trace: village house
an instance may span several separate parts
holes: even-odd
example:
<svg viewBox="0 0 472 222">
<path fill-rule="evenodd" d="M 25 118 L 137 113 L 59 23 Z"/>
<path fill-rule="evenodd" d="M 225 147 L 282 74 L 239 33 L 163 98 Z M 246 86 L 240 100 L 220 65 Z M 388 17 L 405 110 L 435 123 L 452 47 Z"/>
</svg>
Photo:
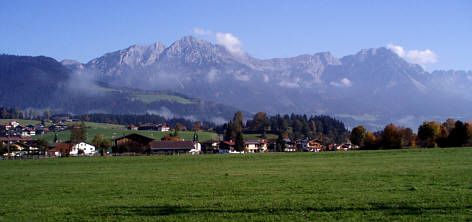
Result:
<svg viewBox="0 0 472 222">
<path fill-rule="evenodd" d="M 32 155 L 30 154 L 38 153 L 39 149 L 38 148 L 33 146 L 33 139 L 29 137 L 28 137 L 9 136 L 11 137 L 0 137 L 0 143 L 2 143 L 5 147 L 9 146 L 10 152 L 10 156 L 15 156 Z M 5 157 L 9 154 L 4 154 Z"/>
<path fill-rule="evenodd" d="M 138 127 L 132 124 L 128 126 L 127 129 L 130 130 L 138 130 Z"/>
<path fill-rule="evenodd" d="M 296 142 L 293 141 L 287 138 L 285 138 L 284 141 L 285 143 L 285 147 L 284 152 L 295 152 L 297 151 Z"/>
<path fill-rule="evenodd" d="M 87 143 L 85 142 L 81 142 L 77 144 L 76 144 L 71 147 L 70 154 L 72 156 L 84 155 L 87 156 L 92 156 L 96 154 L 95 146 Z"/>
<path fill-rule="evenodd" d="M 71 150 L 71 144 L 68 142 L 59 142 L 57 143 L 51 144 L 49 149 L 47 153 L 48 153 L 48 156 L 54 156 L 58 157 L 67 156 L 70 154 Z"/>
<path fill-rule="evenodd" d="M 162 124 L 158 126 L 158 131 L 165 132 L 171 131 L 170 130 L 170 126 L 163 124 Z"/>
<path fill-rule="evenodd" d="M 350 143 L 346 143 L 344 144 L 343 144 L 336 146 L 336 150 L 339 151 L 346 151 L 351 150 L 352 147 Z"/>
<path fill-rule="evenodd" d="M 149 143 L 149 150 L 150 154 L 186 154 L 190 153 L 193 154 L 197 154 L 201 152 L 198 148 L 198 144 L 195 143 L 191 141 L 173 141 L 167 140 L 165 141 L 153 141 Z"/>
<path fill-rule="evenodd" d="M 10 137 L 6 136 L 1 136 L 0 138 L 0 142 L 1 142 L 5 145 L 9 143 L 11 144 L 16 143 L 30 143 L 34 140 L 30 137 L 27 137 L 11 136 Z"/>
<path fill-rule="evenodd" d="M 154 139 L 135 133 L 133 133 L 114 139 L 114 152 L 118 152 L 121 153 L 126 152 L 143 153 L 149 149 L 149 143 L 153 141 Z"/>
<path fill-rule="evenodd" d="M 234 149 L 235 145 L 235 142 L 231 141 L 221 141 L 219 144 L 218 153 L 222 154 L 233 153 L 244 153 L 244 151 L 239 152 Z"/>
<path fill-rule="evenodd" d="M 297 146 L 305 151 L 312 152 L 316 152 L 323 151 L 325 147 L 321 142 L 320 140 L 316 139 L 311 140 L 307 138 L 297 142 Z"/>
<path fill-rule="evenodd" d="M 245 151 L 246 151 L 250 153 L 262 152 L 266 152 L 268 149 L 267 143 L 263 140 L 259 141 L 245 141 Z"/>
<path fill-rule="evenodd" d="M 138 127 L 137 130 L 149 130 L 165 132 L 170 131 L 170 127 L 168 125 L 162 124 L 151 124 L 147 123 L 149 124 L 145 124 Z"/>
<path fill-rule="evenodd" d="M 218 150 L 219 141 L 213 140 L 209 140 L 207 141 L 201 142 L 202 152 L 207 153 L 213 153 Z"/>
</svg>

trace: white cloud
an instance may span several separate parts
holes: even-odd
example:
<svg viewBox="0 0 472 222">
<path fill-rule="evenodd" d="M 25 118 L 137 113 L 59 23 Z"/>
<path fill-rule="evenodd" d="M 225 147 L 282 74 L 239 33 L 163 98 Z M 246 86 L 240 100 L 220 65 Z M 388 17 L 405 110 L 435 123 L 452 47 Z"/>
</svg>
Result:
<svg viewBox="0 0 472 222">
<path fill-rule="evenodd" d="M 267 83 L 269 82 L 269 76 L 265 74 L 263 75 L 264 79 L 264 82 Z"/>
<path fill-rule="evenodd" d="M 210 121 L 218 125 L 221 125 L 227 122 L 227 120 L 221 117 L 213 117 Z"/>
<path fill-rule="evenodd" d="M 297 83 L 301 80 L 298 78 L 296 78 L 295 81 L 293 81 L 283 80 L 279 82 L 279 85 L 283 87 L 292 88 L 297 88 L 301 86 Z"/>
<path fill-rule="evenodd" d="M 472 76 L 470 76 L 466 77 L 470 80 L 472 80 Z"/>
<path fill-rule="evenodd" d="M 235 74 L 234 76 L 237 80 L 242 81 L 248 81 L 250 80 L 250 76 L 249 75 L 239 74 Z"/>
<path fill-rule="evenodd" d="M 175 115 L 174 114 L 174 113 L 164 106 L 157 111 L 155 110 L 147 110 L 146 113 L 153 115 L 158 115 L 164 117 L 166 119 L 171 119 L 177 116 Z"/>
<path fill-rule="evenodd" d="M 422 66 L 426 65 L 427 64 L 433 64 L 437 62 L 439 57 L 438 55 L 429 49 L 421 50 L 406 50 L 401 46 L 396 45 L 392 44 L 388 44 L 387 48 L 394 52 L 400 57 L 411 63 L 418 64 Z"/>
<path fill-rule="evenodd" d="M 344 78 L 342 79 L 338 82 L 334 82 L 332 81 L 331 80 L 330 85 L 338 87 L 350 87 L 352 86 L 352 82 L 347 78 Z"/>
<path fill-rule="evenodd" d="M 212 35 L 213 33 L 212 31 L 203 29 L 197 27 L 195 28 L 194 29 L 194 33 L 198 35 Z"/>
<path fill-rule="evenodd" d="M 209 83 L 210 83 L 214 82 L 217 78 L 217 76 L 218 74 L 216 69 L 212 69 L 207 75 L 207 79 Z"/>
<path fill-rule="evenodd" d="M 237 37 L 230 33 L 214 32 L 210 30 L 207 30 L 196 27 L 193 31 L 196 35 L 201 35 L 209 37 L 217 42 L 215 43 L 223 46 L 230 52 L 237 55 L 241 55 L 245 53 L 242 49 L 242 43 Z"/>
<path fill-rule="evenodd" d="M 218 32 L 217 34 L 216 32 L 216 38 L 217 44 L 223 45 L 226 49 L 232 53 L 241 55 L 242 54 L 243 54 L 242 48 L 241 50 L 242 45 L 241 41 L 236 37 L 230 33 L 222 33 Z"/>
</svg>

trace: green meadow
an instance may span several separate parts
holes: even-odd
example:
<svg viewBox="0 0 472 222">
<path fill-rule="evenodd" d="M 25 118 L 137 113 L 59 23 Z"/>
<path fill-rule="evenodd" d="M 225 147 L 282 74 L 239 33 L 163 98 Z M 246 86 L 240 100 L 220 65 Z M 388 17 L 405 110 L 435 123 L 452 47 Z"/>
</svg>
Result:
<svg viewBox="0 0 472 222">
<path fill-rule="evenodd" d="M 132 130 L 127 130 L 124 126 L 120 125 L 97 123 L 85 122 L 86 128 L 87 142 L 91 143 L 93 139 L 96 134 L 100 134 L 104 138 L 112 140 L 119 137 L 133 133 L 140 134 L 154 139 L 159 140 L 165 135 L 172 133 L 173 131 L 166 132 L 152 131 L 138 130 L 140 131 Z M 42 135 L 37 135 L 32 137 L 35 139 L 41 138 L 47 140 L 50 144 L 53 143 L 55 135 L 56 134 L 59 141 L 66 141 L 70 140 L 70 130 L 60 131 L 62 132 L 53 133 L 49 133 Z M 204 141 L 212 139 L 215 140 L 217 139 L 217 134 L 212 132 L 199 131 L 197 133 L 199 137 L 199 141 Z M 194 136 L 194 131 L 179 131 L 177 136 L 185 140 L 192 140 Z"/>
<path fill-rule="evenodd" d="M 339 220 L 356 221 L 379 220 L 420 221 L 472 221 L 472 148 L 451 148 L 447 149 L 416 149 L 311 153 L 275 153 L 231 155 L 104 157 L 65 158 L 30 160 L 0 160 L 0 221 L 202 221 L 330 221 Z"/>
</svg>

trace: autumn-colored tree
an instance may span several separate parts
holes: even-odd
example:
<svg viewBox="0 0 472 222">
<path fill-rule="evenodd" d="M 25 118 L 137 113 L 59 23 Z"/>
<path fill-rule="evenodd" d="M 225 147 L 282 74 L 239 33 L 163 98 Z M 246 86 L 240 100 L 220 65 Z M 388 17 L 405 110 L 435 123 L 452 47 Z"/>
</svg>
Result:
<svg viewBox="0 0 472 222">
<path fill-rule="evenodd" d="M 318 134 L 317 136 L 317 131 L 316 124 L 314 120 L 311 120 L 310 123 L 310 130 L 311 128 L 313 138 L 317 138 Z"/>
<path fill-rule="evenodd" d="M 100 146 L 103 140 L 102 136 L 100 134 L 96 134 L 93 139 L 92 142 L 92 144 L 97 148 L 95 149 L 99 149 Z"/>
<path fill-rule="evenodd" d="M 49 120 L 51 116 L 51 112 L 47 109 L 46 109 L 43 114 L 43 118 L 47 120 Z"/>
<path fill-rule="evenodd" d="M 87 140 L 86 127 L 84 122 L 82 121 L 80 125 L 75 124 L 71 126 L 70 132 L 71 131 L 70 137 L 70 141 L 73 145 L 77 144 L 81 142 L 85 142 Z"/>
<path fill-rule="evenodd" d="M 401 146 L 404 147 L 412 147 L 416 146 L 416 136 L 411 128 L 406 128 L 398 127 L 398 130 L 400 134 L 402 143 Z"/>
<path fill-rule="evenodd" d="M 450 133 L 448 138 L 449 142 L 449 146 L 458 147 L 460 147 L 468 143 L 469 138 L 468 137 L 468 126 L 462 122 L 460 121 L 456 121 L 455 126 Z"/>
<path fill-rule="evenodd" d="M 61 153 L 61 157 L 69 157 L 72 145 L 68 143 L 60 143 L 58 144 L 57 144 L 55 148 L 56 148 L 57 152 L 60 152 Z"/>
<path fill-rule="evenodd" d="M 103 139 L 101 144 L 100 145 L 100 152 L 102 156 L 106 154 L 108 149 L 111 147 L 111 141 L 108 139 Z"/>
<path fill-rule="evenodd" d="M 262 112 L 257 112 L 259 113 L 256 113 L 253 119 L 249 123 L 248 127 L 250 131 L 257 132 L 261 132 L 269 125 L 269 121 L 267 117 L 266 113 Z"/>
<path fill-rule="evenodd" d="M 176 130 L 181 131 L 184 127 L 181 123 L 177 122 L 175 125 L 175 129 L 178 129 Z"/>
<path fill-rule="evenodd" d="M 194 131 L 200 131 L 201 129 L 201 123 L 199 122 L 195 122 L 197 123 L 193 124 L 192 129 Z"/>
<path fill-rule="evenodd" d="M 170 135 L 167 134 L 165 135 L 160 139 L 163 141 L 182 141 L 182 139 L 178 137 L 174 137 Z"/>
<path fill-rule="evenodd" d="M 243 115 L 241 111 L 237 111 L 234 116 L 233 119 L 233 123 L 238 124 L 240 124 L 241 127 L 243 127 Z"/>
<path fill-rule="evenodd" d="M 398 149 L 402 147 L 402 139 L 401 135 L 398 130 L 396 126 L 391 123 L 385 127 L 383 131 L 382 142 L 382 147 L 386 149 Z"/>
<path fill-rule="evenodd" d="M 0 142 L 0 155 L 2 155 L 6 153 L 8 153 L 8 151 L 6 147 L 7 146 L 4 146 L 3 142 Z"/>
<path fill-rule="evenodd" d="M 418 129 L 418 138 L 419 144 L 423 147 L 433 147 L 437 146 L 436 140 L 438 137 L 440 133 L 440 125 L 439 123 L 435 121 L 430 121 L 432 122 L 425 121 Z"/>
<path fill-rule="evenodd" d="M 379 148 L 377 143 L 375 135 L 371 132 L 367 132 L 363 141 L 363 149 L 367 149 L 371 150 L 373 149 L 377 149 Z"/>
<path fill-rule="evenodd" d="M 364 139 L 366 135 L 366 131 L 364 127 L 364 126 L 361 125 L 354 128 L 353 129 L 351 133 L 350 139 L 352 144 L 359 146 L 363 146 Z"/>
<path fill-rule="evenodd" d="M 465 145 L 466 146 L 472 146 L 472 123 L 468 123 L 470 122 L 472 121 L 470 121 L 465 124 L 466 132 L 467 141 Z"/>
</svg>

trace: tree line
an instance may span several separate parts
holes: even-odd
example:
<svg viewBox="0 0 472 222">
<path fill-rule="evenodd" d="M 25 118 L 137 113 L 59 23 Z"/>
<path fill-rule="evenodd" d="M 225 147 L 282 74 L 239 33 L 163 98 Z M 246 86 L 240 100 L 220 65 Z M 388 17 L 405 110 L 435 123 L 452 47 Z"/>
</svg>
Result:
<svg viewBox="0 0 472 222">
<path fill-rule="evenodd" d="M 238 133 L 241 132 L 248 134 L 261 134 L 261 138 L 265 138 L 266 134 L 274 134 L 293 140 L 306 138 L 315 139 L 319 139 L 324 143 L 328 144 L 333 143 L 343 143 L 349 136 L 349 131 L 347 130 L 342 122 L 331 117 L 323 115 L 317 116 L 312 116 L 292 114 L 269 116 L 263 112 L 259 112 L 254 115 L 253 119 L 249 120 L 244 123 L 241 112 L 237 112 L 232 120 L 216 128 L 217 132 L 225 135 L 225 139 L 231 138 L 235 139 Z"/>
<path fill-rule="evenodd" d="M 51 112 L 47 109 L 42 112 L 40 112 L 37 110 L 30 109 L 24 110 L 17 108 L 0 107 L 0 119 L 19 119 L 32 120 L 36 120 L 49 119 L 51 116 Z"/>
<path fill-rule="evenodd" d="M 351 143 L 360 147 L 360 149 L 397 149 L 411 147 L 455 147 L 472 146 L 472 124 L 469 122 L 456 121 L 452 119 L 448 119 L 442 123 L 435 121 L 426 121 L 418 127 L 417 135 L 411 128 L 406 128 L 392 124 L 387 125 L 383 130 L 375 132 L 366 131 L 364 126 L 358 126 L 352 129 L 350 137 Z"/>
</svg>

